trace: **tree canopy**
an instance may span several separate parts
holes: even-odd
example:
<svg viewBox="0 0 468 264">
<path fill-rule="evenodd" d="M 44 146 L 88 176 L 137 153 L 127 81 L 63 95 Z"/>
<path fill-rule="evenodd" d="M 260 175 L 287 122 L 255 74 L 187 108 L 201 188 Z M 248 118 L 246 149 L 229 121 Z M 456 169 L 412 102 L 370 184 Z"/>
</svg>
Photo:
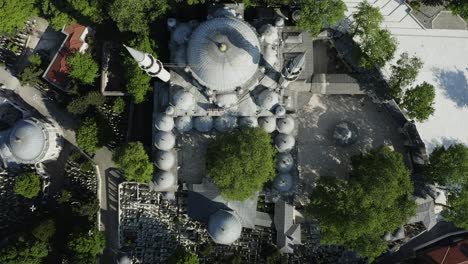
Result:
<svg viewBox="0 0 468 264">
<path fill-rule="evenodd" d="M 207 168 L 208 174 L 213 180 L 225 198 L 233 200 L 244 200 L 252 196 L 255 192 L 260 191 L 266 182 L 273 179 L 275 172 L 274 160 L 276 151 L 273 147 L 271 136 L 263 130 L 259 128 L 247 128 L 231 133 L 218 135 L 216 139 L 209 146 L 207 152 Z"/>
<path fill-rule="evenodd" d="M 32 230 L 32 234 L 36 239 L 40 241 L 47 242 L 55 233 L 56 232 L 55 223 L 53 219 L 49 219 L 41 222 Z"/>
<path fill-rule="evenodd" d="M 14 188 L 15 193 L 27 198 L 31 199 L 35 197 L 40 193 L 41 189 L 41 182 L 40 178 L 37 174 L 30 172 L 32 173 L 26 173 L 22 175 L 16 177 L 16 180 Z"/>
<path fill-rule="evenodd" d="M 2 0 L 0 3 L 0 10 L 1 8 L 0 17 L 0 34 L 12 35 L 15 31 L 24 27 L 25 23 L 29 18 L 38 14 L 38 11 L 35 5 L 37 1 L 33 0 Z"/>
<path fill-rule="evenodd" d="M 120 114 L 124 112 L 125 110 L 126 104 L 123 98 L 121 96 L 114 101 L 112 108 L 112 111 L 118 114 Z"/>
<path fill-rule="evenodd" d="M 15 245 L 8 246 L 0 250 L 0 263 L 5 264 L 41 264 L 43 259 L 48 256 L 48 246 L 46 242 L 40 241 L 31 242 L 31 241 L 24 242 L 18 241 Z"/>
<path fill-rule="evenodd" d="M 177 249 L 169 259 L 168 262 L 170 264 L 197 264 L 199 263 L 197 255 L 183 249 Z"/>
<path fill-rule="evenodd" d="M 316 188 L 311 195 L 311 202 L 308 207 L 308 212 L 319 221 L 323 244 L 341 244 L 351 250 L 356 251 L 359 255 L 368 257 L 372 260 L 386 250 L 386 242 L 381 239 L 386 231 L 392 232 L 402 225 L 406 223 L 409 218 L 414 215 L 416 206 L 411 198 L 413 187 L 410 178 L 410 171 L 406 168 L 401 154 L 392 150 L 388 147 L 383 147 L 352 158 L 352 170 L 348 181 L 331 177 L 321 177 Z"/>
<path fill-rule="evenodd" d="M 430 182 L 445 186 L 453 186 L 468 185 L 468 148 L 464 145 L 459 143 L 451 145 L 447 148 L 440 146 L 436 147 L 429 156 L 429 163 L 425 169 L 425 173 Z"/>
<path fill-rule="evenodd" d="M 41 57 L 37 54 L 32 54 L 28 59 L 30 63 L 24 70 L 21 74 L 19 78 L 20 81 L 22 85 L 28 84 L 29 85 L 34 85 L 38 82 L 40 77 L 44 71 L 41 68 Z"/>
<path fill-rule="evenodd" d="M 67 111 L 73 114 L 77 115 L 86 113 L 87 111 L 91 106 L 98 107 L 104 104 L 105 100 L 105 97 L 98 91 L 92 91 L 81 97 L 76 98 L 67 105 Z"/>
<path fill-rule="evenodd" d="M 151 181 L 153 173 L 153 166 L 149 159 L 148 155 L 145 150 L 143 144 L 140 142 L 131 142 L 117 149 L 113 156 L 113 161 L 124 171 L 126 180 L 129 181 L 134 181 L 143 183 Z"/>
<path fill-rule="evenodd" d="M 383 20 L 383 17 L 380 11 L 377 7 L 373 7 L 369 2 L 363 1 L 358 4 L 357 9 L 357 13 L 356 11 L 353 15 L 354 24 L 353 22 L 354 31 L 354 35 L 366 35 L 374 31 L 378 30 L 380 25 Z"/>
<path fill-rule="evenodd" d="M 427 120 L 434 112 L 435 110 L 433 106 L 435 97 L 435 90 L 434 86 L 426 82 L 421 83 L 423 84 L 418 85 L 413 88 L 406 91 L 404 96 L 403 101 L 400 106 L 406 109 L 409 117 L 415 119 L 420 122 Z"/>
<path fill-rule="evenodd" d="M 301 16 L 298 22 L 299 27 L 305 30 L 308 30 L 312 36 L 316 36 L 320 33 L 321 29 L 329 26 L 333 26 L 345 17 L 344 13 L 347 9 L 346 6 L 342 0 L 327 0 L 323 1 L 307 0 L 301 0 Z"/>
<path fill-rule="evenodd" d="M 103 233 L 94 228 L 90 232 L 73 234 L 71 239 L 68 243 L 68 248 L 73 252 L 74 252 L 77 259 L 96 259 L 96 256 L 100 254 L 104 250 L 105 246 L 105 239 Z"/>
<path fill-rule="evenodd" d="M 84 151 L 88 153 L 93 153 L 95 152 L 97 148 L 99 143 L 98 138 L 98 128 L 96 120 L 94 118 L 90 118 L 88 117 L 83 120 L 80 125 L 77 131 L 76 138 L 77 143 L 80 148 Z"/>
<path fill-rule="evenodd" d="M 456 190 L 451 190 L 448 194 L 447 204 L 450 205 L 442 211 L 442 215 L 446 220 L 454 223 L 458 228 L 468 229 L 468 184 L 466 184 L 461 187 L 461 189 Z"/>
<path fill-rule="evenodd" d="M 399 104 L 404 94 L 405 89 L 415 81 L 418 74 L 423 65 L 421 59 L 415 56 L 410 57 L 406 51 L 400 55 L 400 57 L 395 64 L 391 66 L 391 76 L 389 79 L 389 95 Z"/>
<path fill-rule="evenodd" d="M 464 0 L 453 0 L 449 3 L 448 7 L 454 14 L 458 14 L 459 15 L 466 20 L 468 20 L 468 1 Z"/>
<path fill-rule="evenodd" d="M 112 19 L 116 22 L 120 31 L 128 31 L 145 35 L 149 33 L 149 23 L 154 22 L 159 17 L 169 10 L 169 5 L 167 0 L 160 0 L 156 1 L 148 0 L 135 0 L 131 1 L 123 0 L 115 0 L 110 7 L 109 14 Z"/>
<path fill-rule="evenodd" d="M 71 69 L 69 75 L 71 77 L 85 84 L 93 84 L 95 79 L 99 76 L 99 66 L 95 61 L 91 54 L 87 53 L 84 54 L 77 51 L 73 56 L 69 57 L 67 61 Z"/>
<path fill-rule="evenodd" d="M 146 98 L 146 97 L 153 89 L 150 83 L 152 78 L 146 73 L 130 58 L 125 58 L 123 63 L 125 71 L 124 75 L 127 82 L 126 88 L 129 93 L 133 95 L 134 100 L 136 104 L 142 103 Z"/>
</svg>

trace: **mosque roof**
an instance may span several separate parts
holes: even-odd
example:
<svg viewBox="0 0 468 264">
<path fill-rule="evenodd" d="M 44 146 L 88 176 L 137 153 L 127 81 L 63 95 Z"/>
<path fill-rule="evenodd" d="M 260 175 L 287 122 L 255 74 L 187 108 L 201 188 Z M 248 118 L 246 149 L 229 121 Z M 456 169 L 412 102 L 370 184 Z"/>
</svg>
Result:
<svg viewBox="0 0 468 264">
<path fill-rule="evenodd" d="M 237 125 L 237 117 L 233 116 L 224 115 L 222 116 L 216 117 L 214 120 L 214 126 L 217 131 L 222 132 L 226 132 L 230 131 L 236 127 Z"/>
<path fill-rule="evenodd" d="M 295 144 L 295 140 L 293 136 L 286 134 L 279 133 L 275 138 L 275 145 L 278 151 L 281 152 L 285 152 L 289 151 L 293 148 Z"/>
<path fill-rule="evenodd" d="M 174 119 L 171 117 L 167 115 L 163 114 L 158 114 L 155 119 L 155 128 L 161 131 L 171 131 L 174 127 Z"/>
<path fill-rule="evenodd" d="M 287 173 L 281 173 L 278 175 L 276 177 L 273 184 L 275 189 L 281 192 L 288 192 L 292 189 L 293 185 L 293 178 L 291 174 L 286 172 Z"/>
<path fill-rule="evenodd" d="M 47 135 L 43 128 L 40 124 L 28 119 L 17 122 L 11 131 L 9 135 L 9 141 L 8 145 L 11 152 L 15 158 L 23 163 L 33 163 L 39 161 L 45 153 L 47 148 L 48 148 Z"/>
<path fill-rule="evenodd" d="M 160 171 L 155 175 L 151 184 L 151 188 L 156 191 L 166 191 L 172 187 L 174 186 L 176 180 L 174 175 L 172 172 L 164 171 Z"/>
<path fill-rule="evenodd" d="M 166 151 L 172 149 L 175 145 L 175 136 L 171 132 L 167 132 L 161 131 L 155 134 L 154 143 L 155 147 L 161 150 L 165 150 Z"/>
<path fill-rule="evenodd" d="M 157 151 L 155 157 L 155 164 L 159 169 L 168 171 L 169 170 L 175 165 L 175 156 L 173 152 L 169 151 L 165 151 L 159 150 L 161 151 Z"/>
<path fill-rule="evenodd" d="M 254 116 L 244 116 L 239 119 L 239 125 L 242 127 L 258 127 L 258 118 Z"/>
<path fill-rule="evenodd" d="M 201 116 L 199 117 L 195 117 L 193 123 L 194 121 L 194 128 L 200 132 L 206 132 L 210 131 L 213 127 L 213 118 L 209 116 Z"/>
<path fill-rule="evenodd" d="M 279 172 L 282 173 L 288 172 L 293 168 L 294 164 L 294 160 L 291 154 L 289 153 L 278 153 L 276 161 L 277 161 L 277 165 L 276 167 Z"/>
<path fill-rule="evenodd" d="M 228 245 L 234 242 L 240 237 L 242 229 L 242 225 L 239 218 L 233 213 L 226 210 L 218 210 L 217 212 L 210 216 L 208 223 L 208 232 L 211 237 L 216 243 Z"/>
<path fill-rule="evenodd" d="M 260 117 L 258 121 L 260 127 L 264 129 L 267 133 L 271 133 L 275 131 L 276 129 L 276 122 L 275 117 L 269 116 L 265 116 L 267 117 Z"/>
<path fill-rule="evenodd" d="M 195 104 L 195 99 L 192 93 L 189 92 L 182 89 L 180 89 L 173 95 L 172 102 L 174 106 L 178 109 L 183 110 L 190 110 Z"/>
<path fill-rule="evenodd" d="M 237 87 L 241 87 L 255 76 L 258 68 L 261 56 L 261 52 L 259 39 L 254 29 L 244 21 L 230 16 L 212 18 L 199 25 L 192 34 L 187 47 L 187 62 L 195 79 L 205 86 L 220 93 L 233 92 Z"/>
<path fill-rule="evenodd" d="M 278 132 L 286 134 L 290 134 L 294 129 L 295 123 L 293 118 L 289 116 L 286 117 L 277 119 L 277 128 Z"/>
<path fill-rule="evenodd" d="M 193 127 L 193 122 L 191 117 L 189 116 L 180 116 L 175 119 L 175 126 L 179 132 L 186 132 L 191 130 Z"/>
</svg>

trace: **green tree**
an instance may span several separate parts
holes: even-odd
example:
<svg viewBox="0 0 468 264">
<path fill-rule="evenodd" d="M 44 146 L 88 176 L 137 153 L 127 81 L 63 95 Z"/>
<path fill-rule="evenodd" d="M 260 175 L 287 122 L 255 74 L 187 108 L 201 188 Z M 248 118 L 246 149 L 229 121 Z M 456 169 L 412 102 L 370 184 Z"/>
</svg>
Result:
<svg viewBox="0 0 468 264">
<path fill-rule="evenodd" d="M 91 223 L 96 217 L 97 213 L 99 209 L 99 203 L 98 199 L 92 199 L 88 201 L 80 201 L 79 203 L 75 203 L 72 207 L 72 211 L 76 214 L 80 216 L 86 216 Z"/>
<path fill-rule="evenodd" d="M 423 65 L 421 59 L 415 56 L 409 57 L 408 53 L 404 52 L 400 56 L 395 65 L 391 65 L 391 76 L 389 80 L 389 95 L 399 104 L 404 94 L 405 88 L 412 84 L 415 81 L 418 74 Z"/>
<path fill-rule="evenodd" d="M 109 15 L 117 24 L 120 31 L 128 31 L 144 35 L 149 33 L 149 24 L 154 21 L 169 10 L 169 6 L 166 0 L 153 1 L 149 0 L 135 0 L 131 1 L 123 0 L 115 0 L 110 7 Z"/>
<path fill-rule="evenodd" d="M 84 96 L 76 98 L 67 105 L 67 111 L 73 114 L 79 115 L 85 113 L 91 106 L 98 107 L 104 104 L 105 100 L 105 97 L 97 91 L 91 91 Z"/>
<path fill-rule="evenodd" d="M 141 103 L 145 101 L 146 97 L 153 89 L 150 83 L 151 77 L 144 72 L 134 61 L 130 59 L 126 59 L 124 62 L 125 74 L 125 78 L 127 82 L 126 88 L 129 93 L 133 95 L 135 103 L 137 104 Z"/>
<path fill-rule="evenodd" d="M 56 232 L 55 223 L 53 219 L 50 219 L 43 221 L 37 226 L 32 230 L 32 234 L 36 239 L 40 241 L 47 242 L 55 233 Z"/>
<path fill-rule="evenodd" d="M 197 255 L 183 249 L 177 249 L 171 257 L 169 258 L 168 263 L 173 264 L 197 264 L 199 263 Z"/>
<path fill-rule="evenodd" d="M 105 247 L 105 239 L 103 233 L 94 228 L 88 232 L 84 233 L 79 233 L 73 234 L 71 239 L 68 243 L 68 248 L 78 256 L 78 258 L 93 259 L 103 251 Z"/>
<path fill-rule="evenodd" d="M 366 36 L 362 36 L 360 46 L 362 55 L 359 58 L 358 62 L 359 66 L 369 70 L 375 67 L 383 67 L 387 61 L 392 59 L 397 48 L 397 43 L 395 39 L 391 35 L 389 31 L 385 30 L 378 30 Z"/>
<path fill-rule="evenodd" d="M 114 101 L 112 108 L 112 111 L 118 114 L 120 114 L 124 112 L 125 110 L 126 104 L 123 98 L 121 96 Z"/>
<path fill-rule="evenodd" d="M 468 20 L 468 2 L 465 0 L 453 0 L 449 3 L 448 7 L 454 14 L 458 14 L 459 15 L 466 20 Z"/>
<path fill-rule="evenodd" d="M 448 193 L 448 197 L 447 202 L 448 206 L 442 211 L 442 215 L 446 220 L 454 223 L 458 228 L 468 229 L 468 183 L 461 188 L 457 190 L 453 190 Z"/>
<path fill-rule="evenodd" d="M 353 15 L 353 23 L 354 31 L 353 35 L 367 35 L 372 32 L 379 30 L 380 23 L 384 20 L 382 15 L 377 7 L 373 7 L 368 1 L 364 1 L 359 3 L 357 7 L 357 11 Z"/>
<path fill-rule="evenodd" d="M 50 24 L 55 30 L 60 31 L 65 25 L 69 25 L 76 22 L 74 18 L 71 17 L 68 13 L 60 11 L 60 9 L 56 7 L 59 2 L 58 2 L 54 0 L 42 0 L 40 8 L 41 8 L 42 16 L 46 18 L 49 22 Z"/>
<path fill-rule="evenodd" d="M 335 25 L 346 16 L 344 14 L 347 9 L 346 6 L 342 0 L 325 0 L 321 1 L 311 0 L 301 0 L 301 16 L 298 22 L 298 26 L 303 29 L 308 31 L 312 36 L 316 36 L 320 33 L 321 29 L 327 27 L 331 27 Z"/>
<path fill-rule="evenodd" d="M 0 3 L 0 22 L 0 34 L 14 35 L 15 31 L 24 27 L 25 23 L 29 18 L 38 14 L 38 10 L 35 6 L 36 2 L 35 0 L 2 0 Z"/>
<path fill-rule="evenodd" d="M 412 89 L 406 91 L 402 102 L 400 106 L 406 109 L 409 117 L 421 122 L 426 120 L 433 114 L 435 109 L 433 107 L 435 96 L 435 90 L 434 86 L 426 82 L 421 83 L 423 84 L 418 85 Z"/>
<path fill-rule="evenodd" d="M 30 172 L 32 173 L 26 173 L 17 177 L 16 176 L 16 180 L 14 188 L 15 193 L 27 198 L 31 199 L 37 196 L 41 190 L 41 182 L 40 178 L 37 174 Z"/>
<path fill-rule="evenodd" d="M 95 152 L 97 148 L 99 143 L 98 138 L 98 129 L 96 120 L 94 118 L 90 118 L 88 117 L 82 121 L 77 131 L 76 138 L 77 143 L 80 148 L 84 151 L 88 153 L 93 153 Z"/>
<path fill-rule="evenodd" d="M 429 156 L 429 163 L 425 170 L 425 174 L 431 183 L 436 183 L 443 186 L 457 186 L 468 185 L 468 147 L 459 143 L 457 144 L 453 144 L 447 148 L 440 146 L 436 147 Z"/>
<path fill-rule="evenodd" d="M 208 174 L 213 180 L 225 198 L 233 200 L 244 200 L 252 196 L 255 192 L 260 191 L 266 182 L 273 179 L 275 172 L 274 159 L 276 152 L 272 144 L 271 136 L 263 130 L 259 128 L 248 128 L 232 133 L 219 135 L 209 146 L 207 152 L 207 168 Z"/>
<path fill-rule="evenodd" d="M 40 68 L 41 64 L 41 57 L 37 54 L 32 54 L 28 59 L 30 63 L 24 70 L 21 74 L 19 79 L 22 85 L 34 85 L 38 82 L 40 77 L 44 71 Z"/>
<path fill-rule="evenodd" d="M 148 155 L 145 150 L 143 144 L 140 142 L 131 142 L 117 149 L 113 156 L 113 161 L 124 171 L 126 180 L 129 181 L 133 181 L 145 183 L 151 181 L 153 172 L 153 166 L 149 159 Z"/>
<path fill-rule="evenodd" d="M 311 201 L 308 207 L 308 212 L 319 221 L 323 244 L 341 244 L 363 256 L 367 256 L 372 260 L 386 250 L 387 245 L 381 238 L 386 231 L 392 232 L 407 222 L 410 217 L 414 215 L 416 206 L 411 197 L 413 189 L 409 171 L 404 164 L 402 155 L 387 147 L 383 147 L 352 158 L 352 170 L 348 181 L 327 177 L 321 177 L 316 188 L 311 195 Z"/>
<path fill-rule="evenodd" d="M 41 264 L 43 259 L 48 256 L 48 247 L 47 243 L 41 241 L 31 242 L 32 241 L 24 242 L 19 241 L 13 245 L 5 247 L 0 250 L 0 263 L 5 264 Z"/>
<path fill-rule="evenodd" d="M 98 65 L 93 58 L 91 54 L 87 53 L 84 54 L 77 51 L 73 56 L 69 57 L 67 61 L 71 69 L 69 75 L 71 77 L 80 81 L 85 84 L 93 84 L 95 79 L 98 77 L 99 66 Z"/>
<path fill-rule="evenodd" d="M 59 204 L 63 204 L 67 203 L 71 200 L 72 196 L 70 192 L 66 190 L 62 190 L 61 194 L 60 195 L 57 199 L 57 201 Z"/>
</svg>

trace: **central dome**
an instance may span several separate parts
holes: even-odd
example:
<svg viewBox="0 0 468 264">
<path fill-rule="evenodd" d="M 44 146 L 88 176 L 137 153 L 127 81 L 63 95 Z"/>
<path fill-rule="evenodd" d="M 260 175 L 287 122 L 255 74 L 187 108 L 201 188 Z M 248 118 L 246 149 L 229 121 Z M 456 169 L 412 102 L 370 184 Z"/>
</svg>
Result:
<svg viewBox="0 0 468 264">
<path fill-rule="evenodd" d="M 11 132 L 9 136 L 9 147 L 11 152 L 16 159 L 20 160 L 24 163 L 33 163 L 39 160 L 44 154 L 46 150 L 47 146 L 47 136 L 40 125 L 31 120 L 22 120 L 15 125 Z"/>
<path fill-rule="evenodd" d="M 254 29 L 245 22 L 239 19 L 232 17 L 218 17 L 207 21 L 200 25 L 193 33 L 189 42 L 187 50 L 187 61 L 192 71 L 194 78 L 203 85 L 219 93 L 225 93 L 234 91 L 237 87 L 241 87 L 255 76 L 257 71 L 261 56 L 260 44 L 259 39 Z"/>
</svg>

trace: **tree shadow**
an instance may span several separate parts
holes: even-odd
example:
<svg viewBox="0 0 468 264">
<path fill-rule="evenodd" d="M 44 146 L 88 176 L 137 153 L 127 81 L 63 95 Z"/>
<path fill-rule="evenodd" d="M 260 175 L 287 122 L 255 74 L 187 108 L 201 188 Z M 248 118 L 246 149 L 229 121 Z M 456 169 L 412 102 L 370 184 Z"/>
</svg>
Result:
<svg viewBox="0 0 468 264">
<path fill-rule="evenodd" d="M 450 71 L 442 69 L 435 69 L 435 75 L 439 82 L 440 86 L 443 90 L 445 95 L 457 105 L 457 107 L 463 108 L 468 106 L 468 81 L 466 76 L 464 72 L 458 69 Z"/>
<path fill-rule="evenodd" d="M 425 5 L 430 6 L 436 6 L 443 5 L 444 3 L 444 1 L 442 0 L 424 0 L 420 1 Z"/>
</svg>

